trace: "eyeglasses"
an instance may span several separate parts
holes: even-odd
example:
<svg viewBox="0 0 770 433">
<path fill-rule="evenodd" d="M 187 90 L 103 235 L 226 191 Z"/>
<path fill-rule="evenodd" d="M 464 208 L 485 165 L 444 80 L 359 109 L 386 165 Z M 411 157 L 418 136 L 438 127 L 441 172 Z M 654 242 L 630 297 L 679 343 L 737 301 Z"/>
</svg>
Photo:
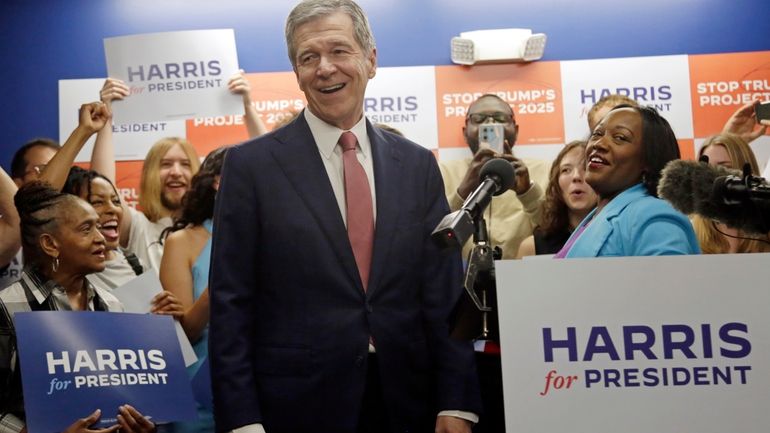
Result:
<svg viewBox="0 0 770 433">
<path fill-rule="evenodd" d="M 481 124 L 487 121 L 487 119 L 491 118 L 497 123 L 512 123 L 513 119 L 511 114 L 506 113 L 502 112 L 495 112 L 493 113 L 472 113 L 468 115 L 468 119 L 475 124 Z"/>
</svg>

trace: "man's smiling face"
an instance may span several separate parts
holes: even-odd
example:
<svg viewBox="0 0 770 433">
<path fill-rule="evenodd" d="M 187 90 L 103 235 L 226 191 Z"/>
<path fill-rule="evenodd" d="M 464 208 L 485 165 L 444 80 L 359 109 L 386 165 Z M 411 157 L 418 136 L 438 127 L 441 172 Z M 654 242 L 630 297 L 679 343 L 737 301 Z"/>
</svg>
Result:
<svg viewBox="0 0 770 433">
<path fill-rule="evenodd" d="M 297 51 L 295 71 L 299 85 L 306 97 L 309 109 L 322 120 L 341 129 L 348 130 L 358 122 L 363 114 L 363 100 L 368 80 L 374 77 L 376 70 L 376 48 L 366 54 L 354 38 L 352 20 L 346 13 L 338 12 L 306 23 L 298 27 L 295 34 L 295 44 Z"/>
</svg>

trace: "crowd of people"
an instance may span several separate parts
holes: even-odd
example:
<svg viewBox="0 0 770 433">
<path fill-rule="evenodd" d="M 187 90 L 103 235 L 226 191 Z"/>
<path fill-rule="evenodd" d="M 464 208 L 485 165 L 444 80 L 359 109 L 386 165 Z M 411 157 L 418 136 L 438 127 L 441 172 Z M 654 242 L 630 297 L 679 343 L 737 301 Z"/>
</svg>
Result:
<svg viewBox="0 0 770 433">
<path fill-rule="evenodd" d="M 187 369 L 192 378 L 208 358 L 215 410 L 199 404 L 197 421 L 157 426 L 131 405 L 74 415 L 67 432 L 85 432 L 106 411 L 115 412 L 118 423 L 103 432 L 201 432 L 212 431 L 259 432 L 371 432 L 428 431 L 445 432 L 504 432 L 499 354 L 475 354 L 472 343 L 450 338 L 450 316 L 462 294 L 463 260 L 474 243 L 470 240 L 461 251 L 440 252 L 429 234 L 445 214 L 459 209 L 480 183 L 479 171 L 490 158 L 502 158 L 511 164 L 515 179 L 510 189 L 494 197 L 484 213 L 491 243 L 505 260 L 547 254 L 555 258 L 770 252 L 770 236 L 755 236 L 700 215 L 683 215 L 656 194 L 665 164 L 680 157 L 679 145 L 669 122 L 654 109 L 618 94 L 603 98 L 588 112 L 586 138 L 566 144 L 552 162 L 514 156 L 519 126 L 513 107 L 494 94 L 483 94 L 469 106 L 462 132 L 471 154 L 467 158 L 440 162 L 428 151 L 384 125 L 374 125 L 362 114 L 366 83 L 376 75 L 377 51 L 365 12 L 352 0 L 305 0 L 292 10 L 285 24 L 289 58 L 308 106 L 268 133 L 252 103 L 250 87 L 242 70 L 231 78 L 228 90 L 243 97 L 245 124 L 251 141 L 211 152 L 201 163 L 194 146 L 182 137 L 167 137 L 152 145 L 142 167 L 138 209 L 128 205 L 116 189 L 115 151 L 112 141 L 112 105 L 131 96 L 123 81 L 106 79 L 98 101 L 81 106 L 78 125 L 63 145 L 39 138 L 18 148 L 8 173 L 0 174 L 0 433 L 27 431 L 13 318 L 17 312 L 62 310 L 121 312 L 124 307 L 111 292 L 147 271 L 157 272 L 163 289 L 152 301 L 151 313 L 170 315 L 181 324 L 199 360 Z M 753 102 L 737 110 L 718 135 L 708 138 L 698 151 L 710 164 L 761 172 L 749 143 L 765 133 L 766 124 L 757 124 Z M 503 124 L 503 153 L 494 152 L 478 133 L 481 125 Z M 97 135 L 89 168 L 72 165 L 86 141 Z"/>
</svg>

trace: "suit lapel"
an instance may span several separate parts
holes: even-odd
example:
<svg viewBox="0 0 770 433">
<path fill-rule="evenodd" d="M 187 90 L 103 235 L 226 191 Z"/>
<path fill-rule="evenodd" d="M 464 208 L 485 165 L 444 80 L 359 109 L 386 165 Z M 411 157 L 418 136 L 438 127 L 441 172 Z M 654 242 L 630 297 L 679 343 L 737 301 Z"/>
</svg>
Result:
<svg viewBox="0 0 770 433">
<path fill-rule="evenodd" d="M 587 248 L 585 250 L 588 256 L 594 257 L 598 256 L 600 250 L 605 244 L 613 231 L 613 226 L 610 221 L 617 217 L 629 203 L 644 195 L 644 187 L 640 184 L 636 185 L 627 189 L 611 200 L 599 214 L 594 217 L 598 220 L 586 227 L 585 233 L 592 241 L 585 244 Z"/>
<path fill-rule="evenodd" d="M 359 289 L 362 290 L 357 268 L 346 230 L 329 178 L 310 130 L 302 112 L 292 124 L 276 132 L 275 138 L 281 145 L 271 147 L 271 152 L 277 162 L 299 196 L 304 201 L 333 250 L 343 264 L 346 272 Z"/>
<path fill-rule="evenodd" d="M 585 253 L 579 255 L 582 256 L 597 257 L 600 251 L 613 231 L 613 227 L 609 222 L 608 214 L 600 215 L 602 214 L 596 216 L 597 220 L 591 223 L 584 233 L 591 242 L 584 243 L 585 247 Z"/>
<path fill-rule="evenodd" d="M 372 264 L 367 294 L 368 298 L 377 290 L 384 271 L 387 265 L 394 233 L 399 217 L 398 192 L 406 190 L 401 184 L 403 177 L 399 173 L 401 167 L 400 156 L 396 148 L 390 144 L 380 130 L 374 126 L 367 119 L 367 129 L 372 149 L 377 208 Z"/>
</svg>

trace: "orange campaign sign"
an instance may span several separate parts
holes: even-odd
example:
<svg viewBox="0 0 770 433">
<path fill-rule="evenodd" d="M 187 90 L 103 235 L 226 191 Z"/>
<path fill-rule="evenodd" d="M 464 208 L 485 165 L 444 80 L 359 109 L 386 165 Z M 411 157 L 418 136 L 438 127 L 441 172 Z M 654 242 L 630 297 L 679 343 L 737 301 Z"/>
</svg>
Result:
<svg viewBox="0 0 770 433">
<path fill-rule="evenodd" d="M 686 160 L 695 160 L 695 145 L 693 139 L 678 139 L 677 141 L 680 149 L 681 159 Z"/>
<path fill-rule="evenodd" d="M 143 161 L 116 161 L 116 173 L 115 186 L 120 197 L 126 204 L 137 209 L 139 195 L 139 191 Z M 86 170 L 90 168 L 90 162 L 77 162 L 73 164 Z"/>
<path fill-rule="evenodd" d="M 143 161 L 120 161 L 116 163 L 116 186 L 118 193 L 127 205 L 135 208 L 137 207 L 139 195 L 139 190 Z"/>
<path fill-rule="evenodd" d="M 520 126 L 517 144 L 556 144 L 564 142 L 564 133 L 560 66 L 558 62 L 539 62 L 523 64 L 487 65 L 470 67 L 454 66 L 436 66 L 436 88 L 439 146 L 441 148 L 466 146 L 462 131 L 468 106 L 479 96 L 486 93 L 494 93 L 510 104 L 515 114 L 517 122 Z"/>
<path fill-rule="evenodd" d="M 251 87 L 251 94 L 253 103 L 268 131 L 271 130 L 285 118 L 302 110 L 306 101 L 296 82 L 296 78 L 293 72 L 279 72 L 275 73 L 257 73 L 245 74 Z M 249 139 L 243 115 L 234 115 L 199 118 L 187 121 L 187 137 L 202 157 L 218 147 L 240 143 Z"/>
<path fill-rule="evenodd" d="M 689 56 L 691 92 L 692 98 L 694 131 L 695 137 L 703 138 L 720 132 L 727 119 L 740 107 L 755 100 L 766 101 L 770 100 L 770 51 L 763 52 L 697 55 Z"/>
</svg>

